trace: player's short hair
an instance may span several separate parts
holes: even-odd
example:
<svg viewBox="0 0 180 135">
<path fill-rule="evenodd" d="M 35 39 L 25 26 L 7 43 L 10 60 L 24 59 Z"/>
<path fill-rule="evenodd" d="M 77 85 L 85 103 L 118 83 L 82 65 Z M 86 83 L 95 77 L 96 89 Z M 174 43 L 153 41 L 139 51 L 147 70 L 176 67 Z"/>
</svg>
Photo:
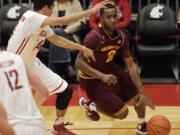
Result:
<svg viewBox="0 0 180 135">
<path fill-rule="evenodd" d="M 41 10 L 46 4 L 49 8 L 53 5 L 54 1 L 55 0 L 33 0 L 33 7 L 35 11 L 38 11 Z"/>
<path fill-rule="evenodd" d="M 100 11 L 100 15 L 101 17 L 104 13 L 104 10 L 107 9 L 115 8 L 117 10 L 115 6 L 113 4 L 109 3 L 105 5 L 105 8 L 101 8 Z"/>
</svg>

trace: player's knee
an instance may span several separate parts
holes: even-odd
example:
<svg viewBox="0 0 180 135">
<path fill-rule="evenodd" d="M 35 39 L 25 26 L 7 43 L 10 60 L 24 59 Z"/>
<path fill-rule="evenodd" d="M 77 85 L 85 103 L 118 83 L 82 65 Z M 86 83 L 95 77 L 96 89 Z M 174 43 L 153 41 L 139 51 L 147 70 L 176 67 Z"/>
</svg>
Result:
<svg viewBox="0 0 180 135">
<path fill-rule="evenodd" d="M 57 95 L 56 104 L 56 108 L 60 110 L 63 110 L 67 108 L 70 101 L 72 97 L 72 92 L 73 94 L 72 88 L 69 86 L 68 86 L 65 91 L 61 92 L 63 93 L 58 93 Z"/>
<path fill-rule="evenodd" d="M 128 108 L 127 107 L 124 111 L 123 109 L 123 113 L 121 110 L 118 112 L 113 115 L 118 119 L 122 119 L 121 120 L 126 118 L 129 112 Z"/>
</svg>

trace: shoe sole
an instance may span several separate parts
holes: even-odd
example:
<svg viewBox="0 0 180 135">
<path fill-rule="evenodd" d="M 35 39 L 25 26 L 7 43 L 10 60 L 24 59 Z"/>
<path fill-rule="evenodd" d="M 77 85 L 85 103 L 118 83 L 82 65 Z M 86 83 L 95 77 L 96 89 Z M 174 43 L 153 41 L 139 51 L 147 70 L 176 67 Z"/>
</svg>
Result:
<svg viewBox="0 0 180 135">
<path fill-rule="evenodd" d="M 148 135 L 148 132 L 142 132 L 136 129 L 136 134 L 139 135 Z"/>
</svg>

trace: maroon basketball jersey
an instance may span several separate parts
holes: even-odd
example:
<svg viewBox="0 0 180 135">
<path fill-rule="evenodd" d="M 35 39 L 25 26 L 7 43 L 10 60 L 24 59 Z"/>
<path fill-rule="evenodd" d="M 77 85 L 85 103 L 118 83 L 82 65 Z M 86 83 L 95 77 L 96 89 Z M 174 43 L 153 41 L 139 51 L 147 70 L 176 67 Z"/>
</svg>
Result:
<svg viewBox="0 0 180 135">
<path fill-rule="evenodd" d="M 127 57 L 131 56 L 129 46 L 129 44 L 124 34 L 120 31 L 116 31 L 115 35 L 113 37 L 109 35 L 102 29 L 104 28 L 98 28 L 94 30 L 93 30 L 87 34 L 87 35 L 84 40 L 84 45 L 89 48 L 93 50 L 94 50 L 94 54 L 96 59 L 96 62 L 93 62 L 89 63 L 92 67 L 101 71 L 105 72 L 110 69 L 114 65 L 113 58 L 118 54 L 122 56 L 123 57 Z M 80 72 L 80 76 L 84 76 L 83 79 L 86 75 L 86 77 L 88 76 L 84 73 Z"/>
</svg>

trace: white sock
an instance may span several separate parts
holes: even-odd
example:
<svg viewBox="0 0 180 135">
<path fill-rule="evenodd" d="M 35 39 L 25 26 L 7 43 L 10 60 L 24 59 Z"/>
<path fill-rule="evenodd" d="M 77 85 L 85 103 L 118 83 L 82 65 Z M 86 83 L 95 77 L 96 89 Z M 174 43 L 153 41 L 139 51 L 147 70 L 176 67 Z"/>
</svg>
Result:
<svg viewBox="0 0 180 135">
<path fill-rule="evenodd" d="M 58 125 L 63 123 L 64 121 L 64 117 L 59 117 L 55 120 L 54 125 Z"/>
<path fill-rule="evenodd" d="M 145 122 L 145 118 L 138 118 L 139 122 L 138 120 L 138 123 L 142 123 Z"/>
</svg>

